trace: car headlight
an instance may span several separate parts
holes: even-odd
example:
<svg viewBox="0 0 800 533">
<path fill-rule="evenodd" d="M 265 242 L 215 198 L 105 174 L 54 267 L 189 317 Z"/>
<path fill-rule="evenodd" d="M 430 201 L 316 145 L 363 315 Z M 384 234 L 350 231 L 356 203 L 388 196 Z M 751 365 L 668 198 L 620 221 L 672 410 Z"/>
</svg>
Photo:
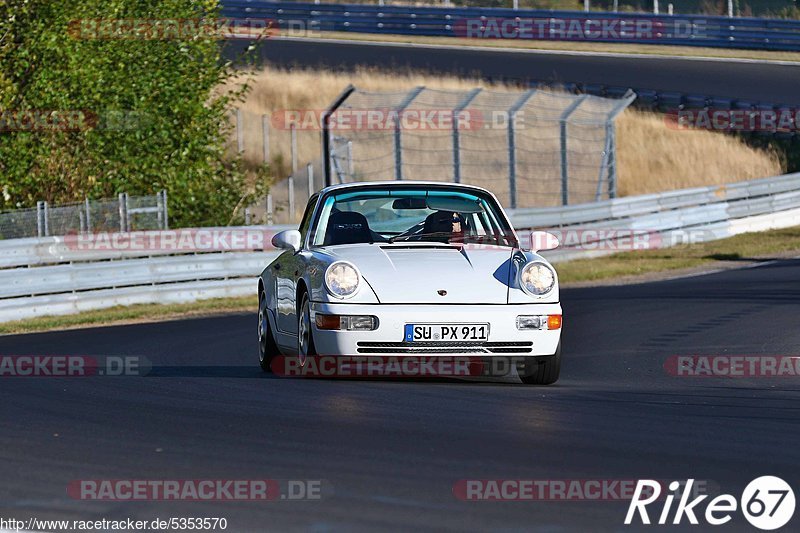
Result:
<svg viewBox="0 0 800 533">
<path fill-rule="evenodd" d="M 552 268 L 541 262 L 530 262 L 524 266 L 520 272 L 519 279 L 521 288 L 527 293 L 533 296 L 541 296 L 547 294 L 554 288 L 556 279 L 555 273 Z"/>
<path fill-rule="evenodd" d="M 358 289 L 360 282 L 360 275 L 355 266 L 347 262 L 339 261 L 331 264 L 327 269 L 325 273 L 325 284 L 328 291 L 334 296 L 338 298 L 347 298 L 353 296 Z"/>
</svg>

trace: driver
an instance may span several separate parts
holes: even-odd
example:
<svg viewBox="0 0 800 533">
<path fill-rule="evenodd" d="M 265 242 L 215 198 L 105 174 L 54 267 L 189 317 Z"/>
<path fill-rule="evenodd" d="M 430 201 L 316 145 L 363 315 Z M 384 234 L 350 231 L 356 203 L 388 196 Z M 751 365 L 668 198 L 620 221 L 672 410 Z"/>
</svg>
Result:
<svg viewBox="0 0 800 533">
<path fill-rule="evenodd" d="M 446 242 L 459 241 L 463 240 L 464 234 L 464 219 L 462 215 L 456 212 L 448 211 L 437 211 L 427 216 L 425 220 L 421 236 L 428 236 L 432 240 Z"/>
</svg>

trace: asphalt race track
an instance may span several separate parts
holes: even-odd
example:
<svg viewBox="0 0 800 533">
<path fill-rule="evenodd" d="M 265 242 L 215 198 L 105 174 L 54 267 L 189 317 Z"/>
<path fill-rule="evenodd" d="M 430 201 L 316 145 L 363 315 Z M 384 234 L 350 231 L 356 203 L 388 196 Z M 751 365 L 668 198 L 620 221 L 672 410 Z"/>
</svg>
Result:
<svg viewBox="0 0 800 533">
<path fill-rule="evenodd" d="M 398 70 L 420 70 L 485 77 L 532 80 L 550 83 L 583 83 L 687 93 L 789 105 L 800 104 L 800 65 L 771 63 L 760 61 L 736 62 L 649 56 L 623 57 L 608 55 L 579 55 L 551 52 L 497 51 L 440 47 L 410 46 L 312 40 L 270 39 L 258 45 L 255 56 L 260 63 L 269 62 L 276 65 L 331 69 L 352 69 L 359 65 Z M 248 41 L 228 41 L 223 54 L 229 58 L 239 58 L 248 45 Z"/>
<path fill-rule="evenodd" d="M 670 528 L 623 527 L 626 502 L 468 502 L 454 498 L 453 483 L 465 479 L 703 479 L 738 498 L 745 483 L 760 475 L 778 475 L 797 488 L 800 477 L 800 384 L 797 377 L 761 378 L 690 378 L 669 376 L 662 367 L 667 357 L 678 354 L 796 355 L 800 353 L 800 260 L 781 260 L 761 266 L 679 280 L 629 286 L 563 290 L 565 359 L 560 382 L 549 388 L 500 383 L 310 380 L 264 376 L 256 365 L 255 314 L 37 334 L 0 337 L 0 354 L 141 355 L 155 365 L 149 377 L 0 378 L 3 430 L 0 434 L 0 516 L 21 518 L 29 516 L 78 519 L 189 516 L 227 517 L 231 531 L 451 530 L 636 531 Z M 80 479 L 166 479 L 323 479 L 330 493 L 320 501 L 224 502 L 106 502 L 74 500 L 66 495 L 68 482 Z M 721 531 L 753 530 L 739 512 Z"/>
</svg>

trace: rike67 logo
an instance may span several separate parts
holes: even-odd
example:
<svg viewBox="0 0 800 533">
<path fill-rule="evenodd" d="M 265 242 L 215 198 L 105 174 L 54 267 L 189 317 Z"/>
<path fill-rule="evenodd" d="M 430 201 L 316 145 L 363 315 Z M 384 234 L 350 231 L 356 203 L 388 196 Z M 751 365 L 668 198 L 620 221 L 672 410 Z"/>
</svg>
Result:
<svg viewBox="0 0 800 533">
<path fill-rule="evenodd" d="M 730 522 L 738 507 L 752 526 L 762 530 L 775 530 L 784 526 L 791 520 L 795 509 L 795 496 L 793 490 L 783 479 L 773 476 L 762 476 L 751 481 L 744 490 L 739 500 L 729 494 L 718 495 L 706 503 L 704 512 L 701 512 L 702 504 L 709 495 L 699 495 L 690 501 L 694 479 L 688 479 L 682 491 L 684 484 L 674 480 L 668 487 L 670 492 L 663 498 L 660 482 L 653 480 L 639 480 L 625 518 L 625 525 L 633 524 L 637 515 L 642 524 L 649 525 L 651 520 L 647 507 L 656 502 L 663 503 L 656 524 L 663 525 L 670 523 L 676 525 L 681 524 L 684 517 L 692 525 L 699 524 L 698 515 L 711 525 L 722 525 Z M 679 500 L 673 514 L 672 507 L 676 496 Z"/>
</svg>

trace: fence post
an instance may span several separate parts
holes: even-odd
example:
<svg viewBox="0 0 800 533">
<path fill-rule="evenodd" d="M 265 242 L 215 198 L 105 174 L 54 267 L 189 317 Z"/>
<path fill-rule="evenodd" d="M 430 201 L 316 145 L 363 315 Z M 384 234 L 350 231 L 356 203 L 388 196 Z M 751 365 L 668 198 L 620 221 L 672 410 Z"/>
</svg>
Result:
<svg viewBox="0 0 800 533">
<path fill-rule="evenodd" d="M 88 197 L 86 197 L 84 202 L 86 222 L 86 232 L 90 234 L 92 230 L 91 217 L 91 206 Z"/>
<path fill-rule="evenodd" d="M 42 201 L 37 201 L 37 237 L 43 237 L 46 235 L 45 228 L 45 206 L 46 202 Z"/>
<path fill-rule="evenodd" d="M 162 197 L 163 213 L 163 229 L 168 231 L 169 227 L 168 208 L 168 203 L 167 190 L 163 189 L 161 192 Z"/>
<path fill-rule="evenodd" d="M 157 215 L 158 229 L 160 230 L 164 229 L 165 205 L 166 201 L 164 189 L 156 192 L 156 205 Z"/>
<path fill-rule="evenodd" d="M 617 188 L 616 155 L 616 142 L 615 127 L 613 123 L 609 123 L 607 130 L 607 134 L 609 138 L 607 159 L 608 173 L 608 195 L 610 199 L 616 198 Z"/>
<path fill-rule="evenodd" d="M 322 134 L 326 137 L 327 141 L 323 140 L 323 169 L 324 177 L 323 175 L 324 186 L 329 186 L 333 184 L 332 175 L 331 175 L 335 170 L 336 163 L 333 144 L 334 142 L 333 133 L 328 130 Z"/>
<path fill-rule="evenodd" d="M 295 213 L 294 183 L 294 176 L 288 176 L 288 197 L 289 219 L 290 223 L 294 219 Z"/>
<path fill-rule="evenodd" d="M 273 224 L 273 198 L 271 193 L 268 193 L 266 201 L 266 213 L 267 221 L 268 226 Z"/>
<path fill-rule="evenodd" d="M 118 198 L 118 207 L 120 222 L 120 232 L 123 233 L 127 231 L 127 214 L 126 209 L 127 205 L 126 198 L 126 193 L 119 193 Z"/>
<path fill-rule="evenodd" d="M 459 115 L 472 101 L 480 92 L 482 88 L 477 88 L 470 91 L 456 107 L 453 111 L 452 131 L 453 141 L 453 154 L 454 176 L 454 182 L 460 183 L 461 179 L 460 166 L 460 147 L 459 124 Z"/>
<path fill-rule="evenodd" d="M 507 129 L 509 164 L 509 199 L 511 208 L 517 208 L 516 168 L 516 156 L 515 127 L 516 129 L 515 118 L 517 113 L 527 102 L 536 91 L 536 89 L 530 89 L 521 95 L 513 105 L 509 108 Z"/>
<path fill-rule="evenodd" d="M 326 187 L 332 185 L 331 176 L 331 172 L 333 165 L 331 150 L 331 146 L 330 117 L 344 102 L 355 90 L 354 86 L 350 83 L 322 115 L 322 129 L 321 133 L 322 149 L 323 175 L 323 182 Z"/>
<path fill-rule="evenodd" d="M 263 145 L 263 155 L 264 163 L 268 164 L 270 160 L 269 151 L 269 130 L 270 126 L 269 121 L 269 115 L 265 114 L 262 117 L 262 123 Z"/>
<path fill-rule="evenodd" d="M 587 97 L 587 95 L 582 95 L 569 105 L 562 113 L 560 117 L 560 138 L 561 160 L 561 183 L 562 205 L 568 205 L 569 201 L 568 182 L 568 170 L 567 121 L 569 117 L 580 105 Z"/>
<path fill-rule="evenodd" d="M 312 195 L 313 195 L 315 191 L 314 176 L 313 165 L 310 163 L 308 163 L 307 166 L 308 191 L 308 198 L 310 199 Z"/>
<path fill-rule="evenodd" d="M 297 173 L 298 166 L 297 147 L 297 137 L 296 126 L 293 122 L 290 126 L 291 144 L 291 167 L 293 175 Z"/>
<path fill-rule="evenodd" d="M 50 236 L 51 232 L 50 229 L 49 208 L 49 204 L 46 200 L 43 204 L 43 210 L 44 232 L 45 236 Z"/>
<path fill-rule="evenodd" d="M 238 154 L 244 153 L 244 141 L 243 122 L 241 109 L 236 109 L 236 115 L 235 113 L 236 121 L 237 147 Z"/>
<path fill-rule="evenodd" d="M 124 198 L 125 204 L 125 210 L 126 222 L 125 220 L 126 231 L 130 232 L 131 230 L 131 220 L 129 208 L 129 196 L 127 193 L 123 193 L 125 194 Z"/>
<path fill-rule="evenodd" d="M 401 130 L 401 126 L 402 120 L 400 116 L 401 114 L 419 94 L 424 88 L 424 86 L 417 86 L 408 93 L 403 101 L 394 110 L 397 116 L 397 119 L 395 124 L 394 139 L 395 165 L 395 180 L 403 180 L 402 171 L 402 153 Z"/>
<path fill-rule="evenodd" d="M 156 205 L 157 215 L 158 229 L 163 229 L 163 209 L 161 193 L 159 190 L 156 195 Z"/>
</svg>

